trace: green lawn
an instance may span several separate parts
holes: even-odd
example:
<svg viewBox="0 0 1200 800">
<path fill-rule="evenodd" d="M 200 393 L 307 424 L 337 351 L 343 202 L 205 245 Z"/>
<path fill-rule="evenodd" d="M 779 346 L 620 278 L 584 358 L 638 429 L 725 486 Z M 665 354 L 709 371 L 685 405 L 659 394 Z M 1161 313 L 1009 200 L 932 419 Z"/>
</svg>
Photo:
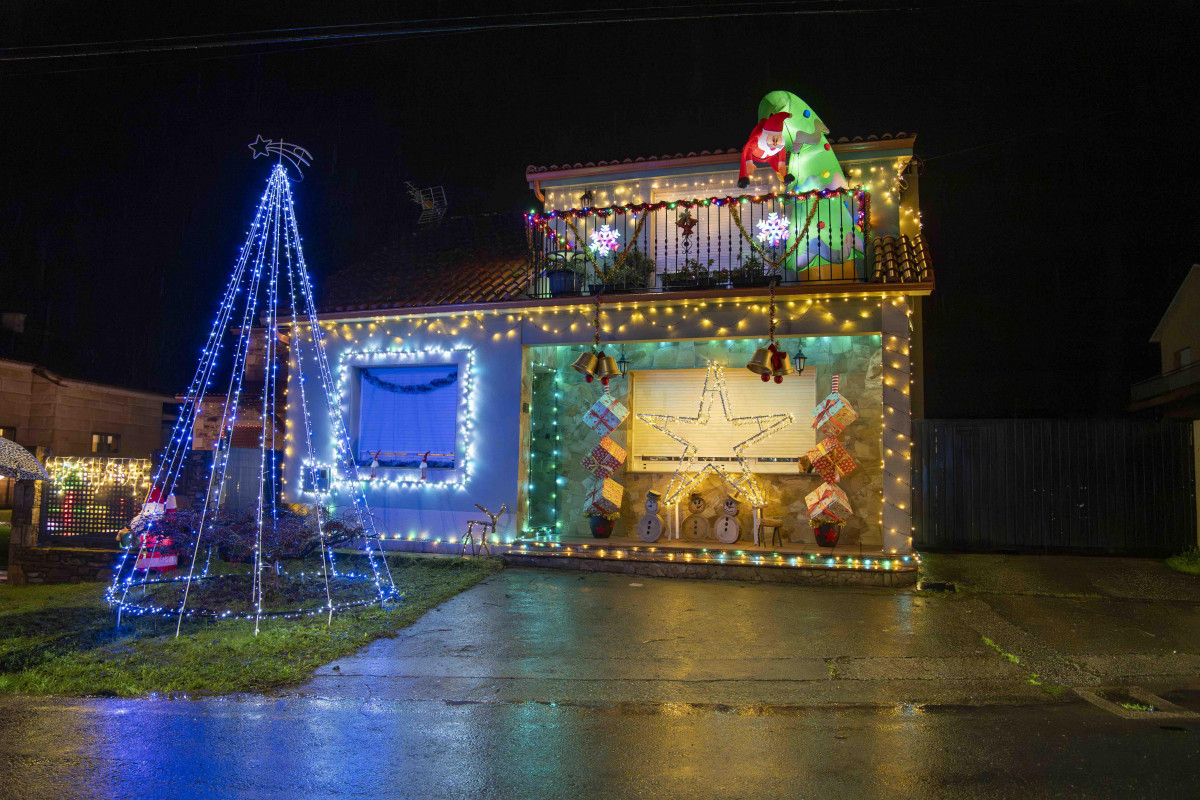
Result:
<svg viewBox="0 0 1200 800">
<path fill-rule="evenodd" d="M 1166 563 L 1169 567 L 1178 571 L 1194 575 L 1200 575 L 1200 547 L 1193 546 L 1179 554 L 1166 559 Z"/>
<path fill-rule="evenodd" d="M 265 620 L 257 637 L 253 635 L 253 622 L 232 620 L 212 623 L 199 622 L 185 626 L 184 635 L 174 638 L 174 621 L 140 619 L 115 631 L 114 616 L 103 600 L 103 585 L 0 586 L 0 693 L 139 697 L 151 693 L 206 693 L 257 692 L 303 683 L 317 666 L 354 652 L 377 638 L 392 636 L 431 608 L 503 568 L 499 559 L 453 559 L 389 556 L 396 587 L 407 596 L 400 608 L 385 612 L 375 607 L 338 614 L 328 630 L 323 617 L 292 621 Z"/>
</svg>

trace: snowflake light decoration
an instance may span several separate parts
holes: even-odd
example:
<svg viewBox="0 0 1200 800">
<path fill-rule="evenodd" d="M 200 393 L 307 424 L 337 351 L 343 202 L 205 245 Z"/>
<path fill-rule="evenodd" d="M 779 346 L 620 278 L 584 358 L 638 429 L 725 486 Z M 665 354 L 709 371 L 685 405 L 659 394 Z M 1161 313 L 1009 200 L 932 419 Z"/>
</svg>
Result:
<svg viewBox="0 0 1200 800">
<path fill-rule="evenodd" d="M 760 220 L 757 224 L 759 231 L 757 238 L 761 242 L 765 242 L 773 247 L 777 246 L 785 242 L 788 236 L 789 221 L 785 218 L 781 218 L 776 212 L 771 212 L 765 220 Z"/>
<path fill-rule="evenodd" d="M 591 249 L 601 257 L 608 255 L 610 251 L 615 251 L 619 244 L 619 231 L 611 229 L 609 225 L 605 224 L 590 234 L 591 242 Z"/>
</svg>

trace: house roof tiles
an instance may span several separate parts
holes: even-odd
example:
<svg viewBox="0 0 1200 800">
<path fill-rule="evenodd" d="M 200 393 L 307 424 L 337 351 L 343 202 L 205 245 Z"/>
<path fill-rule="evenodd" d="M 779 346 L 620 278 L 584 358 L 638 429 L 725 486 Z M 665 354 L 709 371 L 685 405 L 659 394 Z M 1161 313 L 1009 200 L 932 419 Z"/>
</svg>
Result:
<svg viewBox="0 0 1200 800">
<path fill-rule="evenodd" d="M 326 310 L 417 307 L 498 302 L 518 298 L 527 286 L 529 278 L 526 241 L 521 216 L 509 214 L 483 214 L 474 216 L 448 217 L 435 228 L 402 236 L 364 259 L 333 274 L 325 282 L 320 299 L 320 306 Z"/>
</svg>

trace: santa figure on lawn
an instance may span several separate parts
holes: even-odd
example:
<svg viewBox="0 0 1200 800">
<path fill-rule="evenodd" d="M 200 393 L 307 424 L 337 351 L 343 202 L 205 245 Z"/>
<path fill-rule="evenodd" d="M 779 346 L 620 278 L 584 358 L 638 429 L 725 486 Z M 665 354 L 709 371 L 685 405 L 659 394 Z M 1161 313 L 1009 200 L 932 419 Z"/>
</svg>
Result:
<svg viewBox="0 0 1200 800">
<path fill-rule="evenodd" d="M 741 166 L 738 184 L 739 188 L 746 188 L 755 169 L 756 164 L 770 166 L 784 184 L 794 181 L 794 177 L 788 170 L 790 151 L 786 145 L 783 122 L 793 116 L 787 112 L 778 112 L 759 120 L 742 150 Z"/>
</svg>

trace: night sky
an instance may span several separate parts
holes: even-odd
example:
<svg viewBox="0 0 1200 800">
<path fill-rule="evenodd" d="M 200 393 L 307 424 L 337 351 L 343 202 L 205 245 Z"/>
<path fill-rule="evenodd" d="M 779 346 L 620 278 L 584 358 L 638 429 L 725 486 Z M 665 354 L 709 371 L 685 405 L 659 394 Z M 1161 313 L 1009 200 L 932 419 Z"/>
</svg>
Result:
<svg viewBox="0 0 1200 800">
<path fill-rule="evenodd" d="M 797 10 L 833 13 L 581 24 L 595 4 L 521 3 L 522 15 L 471 21 L 556 25 L 403 37 L 370 43 L 257 45 L 245 48 L 16 61 L 34 46 L 422 19 L 438 21 L 470 13 L 468 3 L 262 4 L 221 13 L 217 5 L 115 4 L 11 3 L 0 9 L 0 212 L 0 311 L 30 314 L 23 337 L 0 332 L 0 354 L 44 364 L 64 375 L 175 393 L 185 388 L 269 168 L 245 148 L 257 134 L 303 144 L 317 159 L 297 190 L 299 221 L 320 297 L 321 278 L 414 227 L 416 214 L 402 183 L 445 184 L 453 214 L 528 210 L 534 201 L 524 179 L 525 166 L 740 146 L 754 123 L 758 100 L 773 88 L 794 91 L 817 109 L 835 137 L 915 131 L 924 168 L 919 193 L 938 283 L 925 309 L 928 417 L 1107 416 L 1124 413 L 1130 382 L 1157 372 L 1157 354 L 1147 340 L 1189 266 L 1200 259 L 1200 173 L 1194 148 L 1198 18 L 1194 3 L 975 3 L 899 8 L 899 3 L 847 2 L 672 5 L 669 15 Z M 654 4 L 630 6 L 621 16 L 656 15 Z"/>
</svg>

